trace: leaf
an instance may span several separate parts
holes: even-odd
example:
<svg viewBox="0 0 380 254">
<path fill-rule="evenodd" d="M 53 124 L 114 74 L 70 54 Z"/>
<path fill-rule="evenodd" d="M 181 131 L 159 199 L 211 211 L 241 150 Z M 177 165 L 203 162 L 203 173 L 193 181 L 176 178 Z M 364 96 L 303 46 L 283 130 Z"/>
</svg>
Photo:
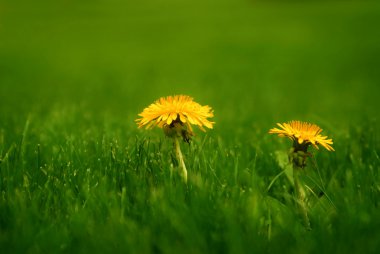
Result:
<svg viewBox="0 0 380 254">
<path fill-rule="evenodd" d="M 275 153 L 276 159 L 280 168 L 282 168 L 285 174 L 292 185 L 294 185 L 293 176 L 293 170 L 292 166 L 289 162 L 288 155 L 286 152 L 282 151 L 276 151 Z"/>
</svg>

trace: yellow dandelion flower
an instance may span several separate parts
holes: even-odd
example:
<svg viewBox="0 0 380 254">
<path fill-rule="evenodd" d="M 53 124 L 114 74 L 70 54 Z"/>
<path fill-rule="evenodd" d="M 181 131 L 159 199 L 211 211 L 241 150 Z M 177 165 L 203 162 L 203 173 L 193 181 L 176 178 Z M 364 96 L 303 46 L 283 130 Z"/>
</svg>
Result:
<svg viewBox="0 0 380 254">
<path fill-rule="evenodd" d="M 311 144 L 318 149 L 318 145 L 321 145 L 329 151 L 334 151 L 333 146 L 332 148 L 333 141 L 326 136 L 321 136 L 322 129 L 317 125 L 305 122 L 297 121 L 290 121 L 290 122 L 282 124 L 278 123 L 276 124 L 282 129 L 274 128 L 270 129 L 269 134 L 277 134 L 281 137 L 288 137 L 296 143 L 294 144 L 298 143 L 298 145 L 302 146 L 307 149 L 307 146 Z"/>
<path fill-rule="evenodd" d="M 276 123 L 281 128 L 273 128 L 269 130 L 269 134 L 277 134 L 281 137 L 287 137 L 293 140 L 293 146 L 289 152 L 289 160 L 293 165 L 293 175 L 294 189 L 296 198 L 296 202 L 299 212 L 302 217 L 304 226 L 309 230 L 311 229 L 308 214 L 307 193 L 301 180 L 300 177 L 307 163 L 307 158 L 313 156 L 306 151 L 311 143 L 317 150 L 319 144 L 329 151 L 334 151 L 333 146 L 332 148 L 333 141 L 326 136 L 321 136 L 322 129 L 317 125 L 305 122 L 297 121 L 291 121 L 287 123 Z"/>
<path fill-rule="evenodd" d="M 176 95 L 174 96 L 162 97 L 146 108 L 138 115 L 142 118 L 135 119 L 139 128 L 145 127 L 148 129 L 157 126 L 163 129 L 165 134 L 173 139 L 173 146 L 175 155 L 178 161 L 179 166 L 182 168 L 182 176 L 185 182 L 187 182 L 187 170 L 186 168 L 178 139 L 182 136 L 182 137 L 185 142 L 189 142 L 190 138 L 193 134 L 191 125 L 195 125 L 205 132 L 204 126 L 212 130 L 214 122 L 209 121 L 208 118 L 213 117 L 213 110 L 208 106 L 202 106 L 194 101 L 191 97 L 184 95 Z"/>
<path fill-rule="evenodd" d="M 186 125 L 191 132 L 192 130 L 191 125 L 196 125 L 203 131 L 205 131 L 204 126 L 212 130 L 214 122 L 209 121 L 207 118 L 213 117 L 213 112 L 210 106 L 203 106 L 193 101 L 193 98 L 185 95 L 176 95 L 174 96 L 162 97 L 148 107 L 144 109 L 142 113 L 139 114 L 140 118 L 136 120 L 136 121 L 140 129 L 145 126 L 148 129 L 157 126 L 161 128 L 166 126 L 175 127 L 176 122 L 182 126 Z"/>
</svg>

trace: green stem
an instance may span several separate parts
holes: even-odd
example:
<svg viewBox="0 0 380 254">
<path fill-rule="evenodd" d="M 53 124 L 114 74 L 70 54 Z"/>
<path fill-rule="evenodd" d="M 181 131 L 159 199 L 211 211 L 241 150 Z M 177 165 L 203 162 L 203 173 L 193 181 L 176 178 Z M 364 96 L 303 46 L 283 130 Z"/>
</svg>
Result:
<svg viewBox="0 0 380 254">
<path fill-rule="evenodd" d="M 299 212 L 302 217 L 304 225 L 307 229 L 311 229 L 310 224 L 309 218 L 308 217 L 307 206 L 305 201 L 306 197 L 306 195 L 305 191 L 300 182 L 299 178 L 299 174 L 300 174 L 302 169 L 298 167 L 295 165 L 293 165 L 293 175 L 295 190 L 297 206 L 299 210 Z"/>
<path fill-rule="evenodd" d="M 187 170 L 184 161 L 183 156 L 181 151 L 179 142 L 179 138 L 177 136 L 175 137 L 174 138 L 174 144 L 175 152 L 176 156 L 181 168 L 182 168 L 182 176 L 184 180 L 185 183 L 187 183 Z"/>
</svg>

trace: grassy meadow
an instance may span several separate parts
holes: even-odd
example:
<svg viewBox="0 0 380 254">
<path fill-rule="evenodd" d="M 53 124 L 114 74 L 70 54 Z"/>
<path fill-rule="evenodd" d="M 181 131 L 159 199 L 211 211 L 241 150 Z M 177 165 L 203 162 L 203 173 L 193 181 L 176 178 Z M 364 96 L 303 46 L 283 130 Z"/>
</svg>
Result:
<svg viewBox="0 0 380 254">
<path fill-rule="evenodd" d="M 317 253 L 377 253 L 380 249 L 380 140 L 379 136 L 380 80 L 380 3 L 376 1 L 343 1 L 153 0 L 41 1 L 1 0 L 0 5 L 0 253 Z M 173 159 L 172 142 L 160 129 L 146 130 L 137 128 L 135 120 L 143 109 L 160 97 L 175 94 L 191 95 L 197 103 L 213 107 L 215 127 L 205 133 L 194 127 L 196 135 L 190 144 L 181 143 L 189 176 L 188 185 L 182 182 Z M 287 153 L 292 141 L 267 133 L 277 123 L 291 120 L 307 121 L 319 125 L 325 134 L 333 139 L 335 152 L 311 149 L 313 154 L 303 175 L 309 194 L 308 202 L 311 230 L 305 230 L 295 205 L 293 183 L 288 173 Z"/>
</svg>

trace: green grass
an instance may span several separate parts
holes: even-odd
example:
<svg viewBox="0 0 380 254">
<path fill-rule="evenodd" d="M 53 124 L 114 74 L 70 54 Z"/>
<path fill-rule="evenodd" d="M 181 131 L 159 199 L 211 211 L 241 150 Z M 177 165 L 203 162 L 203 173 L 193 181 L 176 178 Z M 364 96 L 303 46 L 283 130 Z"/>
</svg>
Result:
<svg viewBox="0 0 380 254">
<path fill-rule="evenodd" d="M 377 253 L 380 249 L 380 146 L 378 121 L 380 70 L 380 5 L 375 1 L 312 1 L 308 2 L 252 1 L 143 1 L 136 3 L 115 0 L 51 3 L 47 1 L 30 4 L 26 1 L 1 1 L 0 9 L 0 253 L 239 253 Z M 172 161 L 172 142 L 159 130 L 147 131 L 137 129 L 134 120 L 139 112 L 159 97 L 179 93 L 188 94 L 201 104 L 209 104 L 215 111 L 215 128 L 204 133 L 197 130 L 192 144 L 181 144 L 189 176 L 188 186 L 184 185 Z M 323 128 L 326 135 L 333 138 L 335 151 L 313 150 L 314 158 L 306 169 L 303 181 L 310 187 L 310 216 L 312 231 L 305 230 L 294 204 L 292 183 L 282 171 L 287 168 L 286 154 L 291 142 L 266 133 L 277 123 L 294 119 L 314 122 Z"/>
</svg>

